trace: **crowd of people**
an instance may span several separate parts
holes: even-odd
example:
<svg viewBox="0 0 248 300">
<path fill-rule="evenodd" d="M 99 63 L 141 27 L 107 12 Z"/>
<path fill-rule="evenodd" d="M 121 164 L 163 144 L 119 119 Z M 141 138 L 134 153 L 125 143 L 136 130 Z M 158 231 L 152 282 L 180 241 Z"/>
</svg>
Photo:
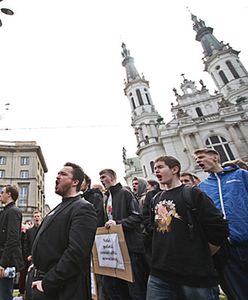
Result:
<svg viewBox="0 0 248 300">
<path fill-rule="evenodd" d="M 130 282 L 119 278 L 103 275 L 96 275 L 97 296 L 99 300 L 219 300 L 220 287 L 225 293 L 228 300 L 248 300 L 248 166 L 240 160 L 227 162 L 221 166 L 219 153 L 215 149 L 205 148 L 194 151 L 195 161 L 201 169 L 209 174 L 203 182 L 194 174 L 181 171 L 180 160 L 171 156 L 160 156 L 154 160 L 154 174 L 158 180 L 148 180 L 138 177 L 132 178 L 132 186 L 124 186 L 119 182 L 115 171 L 107 168 L 99 172 L 100 184 L 92 185 L 90 177 L 75 163 L 66 163 L 58 173 L 54 192 L 62 197 L 61 203 L 48 213 L 43 220 L 40 211 L 33 211 L 32 224 L 22 224 L 22 213 L 15 203 L 18 198 L 18 191 L 15 186 L 7 185 L 2 189 L 0 199 L 5 208 L 0 216 L 0 300 L 12 300 L 14 276 L 19 271 L 19 291 L 24 300 L 91 300 L 91 252 L 97 227 L 104 227 L 108 229 L 118 224 L 122 225 L 131 264 L 134 281 Z M 14 269 L 14 274 L 7 272 L 10 268 Z"/>
</svg>

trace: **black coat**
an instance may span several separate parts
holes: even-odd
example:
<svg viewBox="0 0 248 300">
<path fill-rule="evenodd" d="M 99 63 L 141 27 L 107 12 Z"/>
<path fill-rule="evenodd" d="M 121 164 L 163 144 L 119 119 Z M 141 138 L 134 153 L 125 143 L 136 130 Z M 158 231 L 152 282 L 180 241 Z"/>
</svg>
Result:
<svg viewBox="0 0 248 300">
<path fill-rule="evenodd" d="M 103 199 L 103 195 L 99 189 L 87 189 L 83 194 L 84 199 L 91 203 L 94 207 L 96 211 L 97 217 L 97 226 L 100 227 L 104 226 L 104 208 Z"/>
<path fill-rule="evenodd" d="M 79 196 L 71 198 L 64 198 L 61 203 L 52 211 L 47 215 L 40 226 L 34 241 L 32 255 L 34 265 L 39 271 L 46 272 L 42 280 L 42 284 L 45 294 L 52 299 L 67 300 L 91 300 L 90 271 L 90 267 L 91 251 L 97 226 L 97 222 L 95 210 L 91 204 L 83 199 Z"/>
<path fill-rule="evenodd" d="M 22 270 L 24 266 L 21 247 L 21 232 L 22 214 L 19 208 L 15 206 L 15 202 L 11 202 L 7 205 L 6 205 L 3 211 L 0 215 L 0 265 L 5 268 L 8 267 L 16 267 L 17 272 L 18 271 Z"/>
<path fill-rule="evenodd" d="M 114 186 L 110 186 L 110 192 L 112 196 L 112 215 L 117 224 L 122 224 L 126 242 L 129 252 L 134 253 L 144 253 L 144 247 L 143 238 L 141 230 L 141 226 L 142 218 L 140 211 L 139 205 L 133 194 L 119 183 Z M 107 199 L 105 205 L 107 207 Z"/>
</svg>

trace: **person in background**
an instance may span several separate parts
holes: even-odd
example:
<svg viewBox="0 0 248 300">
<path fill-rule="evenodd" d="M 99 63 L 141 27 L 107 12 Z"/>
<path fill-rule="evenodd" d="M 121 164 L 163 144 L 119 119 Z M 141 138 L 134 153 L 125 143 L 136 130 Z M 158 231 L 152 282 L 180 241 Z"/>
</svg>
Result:
<svg viewBox="0 0 248 300">
<path fill-rule="evenodd" d="M 24 278 L 27 277 L 26 279 L 26 283 L 25 288 L 26 289 L 25 296 L 25 300 L 31 300 L 31 292 L 30 285 L 31 287 L 30 280 L 32 280 L 32 268 L 30 268 L 30 272 L 27 272 L 32 263 L 32 247 L 34 240 L 36 234 L 42 221 L 42 216 L 40 211 L 36 210 L 32 212 L 32 224 L 33 224 L 26 232 L 24 242 L 24 249 L 25 265 L 25 269 L 26 273 Z"/>
<path fill-rule="evenodd" d="M 229 247 L 225 248 L 222 255 L 227 257 L 219 271 L 220 281 L 221 287 L 229 299 L 247 300 L 248 291 L 248 171 L 245 170 L 234 164 L 228 165 L 222 168 L 219 154 L 215 149 L 209 148 L 197 149 L 194 154 L 197 164 L 206 172 L 210 174 L 204 181 L 199 184 L 199 188 L 208 194 L 214 202 L 215 206 L 223 212 L 225 218 L 228 220 L 230 233 L 229 238 Z"/>
<path fill-rule="evenodd" d="M 105 226 L 104 225 L 104 213 L 103 194 L 99 188 L 91 188 L 91 180 L 90 178 L 86 173 L 85 176 L 81 186 L 82 197 L 93 205 L 96 211 L 97 217 L 97 227 Z"/>
<path fill-rule="evenodd" d="M 195 182 L 194 179 L 193 174 L 186 172 L 184 172 L 180 174 L 180 179 L 181 183 L 187 186 L 191 187 L 195 186 Z"/>
<path fill-rule="evenodd" d="M 138 177 L 134 177 L 132 181 L 132 185 L 133 193 L 135 196 L 138 202 L 141 209 L 141 211 L 144 205 L 144 200 L 146 195 L 147 189 L 147 181 L 143 178 Z"/>
<path fill-rule="evenodd" d="M 242 160 L 240 159 L 235 159 L 237 160 L 232 160 L 224 162 L 222 165 L 222 167 L 224 167 L 230 165 L 236 165 L 245 170 L 248 170 L 248 164 Z"/>
<path fill-rule="evenodd" d="M 12 300 L 13 287 L 14 273 L 21 271 L 24 267 L 21 245 L 21 236 L 22 214 L 19 208 L 15 204 L 18 197 L 18 191 L 16 186 L 11 185 L 7 185 L 3 187 L 0 196 L 0 202 L 4 205 L 4 209 L 0 216 L 0 300 Z M 6 274 L 6 272 L 8 267 L 14 267 L 16 272 L 13 272 L 13 276 L 10 274 Z"/>
<path fill-rule="evenodd" d="M 161 191 L 158 181 L 153 180 L 149 179 L 151 180 L 147 180 L 148 185 L 147 183 L 148 190 L 145 197 L 144 201 L 144 205 L 142 211 L 143 221 L 142 223 L 144 227 L 143 232 L 144 239 L 145 255 L 146 260 L 150 270 L 151 263 L 152 249 L 153 224 L 151 221 L 151 210 L 152 202 L 154 201 L 154 197 L 157 193 Z"/>
<path fill-rule="evenodd" d="M 159 184 L 156 180 L 150 179 L 148 179 L 147 182 L 147 192 L 154 191 L 155 189 L 155 191 L 159 189 Z"/>
</svg>

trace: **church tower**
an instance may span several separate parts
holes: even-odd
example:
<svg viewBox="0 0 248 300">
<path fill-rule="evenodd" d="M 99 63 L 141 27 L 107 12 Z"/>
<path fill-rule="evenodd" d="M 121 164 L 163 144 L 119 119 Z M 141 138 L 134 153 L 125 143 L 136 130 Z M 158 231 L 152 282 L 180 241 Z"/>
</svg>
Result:
<svg viewBox="0 0 248 300">
<path fill-rule="evenodd" d="M 191 15 L 193 23 L 193 28 L 196 32 L 196 40 L 200 42 L 203 48 L 203 55 L 204 53 L 203 61 L 205 66 L 205 70 L 210 74 L 218 90 L 225 98 L 227 100 L 235 104 L 243 103 L 244 101 L 248 99 L 248 73 L 239 58 L 239 51 L 234 50 L 229 44 L 225 44 L 221 41 L 220 43 L 218 40 L 213 34 L 213 28 L 206 26 L 204 20 L 198 19 L 195 15 Z"/>
<path fill-rule="evenodd" d="M 132 126 L 134 129 L 137 141 L 137 154 L 139 158 L 141 166 L 144 176 L 149 178 L 153 177 L 153 161 L 156 156 L 164 154 L 164 151 L 159 139 L 160 134 L 159 129 L 160 125 L 163 124 L 163 119 L 155 109 L 149 90 L 149 82 L 145 79 L 144 75 L 140 76 L 134 64 L 134 59 L 130 56 L 130 52 L 122 42 L 122 54 L 123 58 L 122 65 L 126 70 L 126 76 L 124 92 L 130 102 Z"/>
</svg>

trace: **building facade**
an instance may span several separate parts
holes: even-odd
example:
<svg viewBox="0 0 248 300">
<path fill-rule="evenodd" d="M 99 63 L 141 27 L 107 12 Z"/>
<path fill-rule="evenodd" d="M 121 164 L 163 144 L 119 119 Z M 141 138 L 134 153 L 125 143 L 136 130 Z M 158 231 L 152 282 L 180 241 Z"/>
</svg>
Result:
<svg viewBox="0 0 248 300">
<path fill-rule="evenodd" d="M 45 184 L 45 174 L 48 170 L 40 147 L 35 142 L 31 141 L 26 142 L 24 141 L 0 141 L 0 190 L 6 184 L 16 185 L 19 190 L 19 197 L 17 201 L 17 205 L 22 211 L 24 221 L 31 218 L 33 210 L 38 209 L 44 215 L 48 209 L 45 203 L 45 192 L 44 188 Z"/>
<path fill-rule="evenodd" d="M 196 40 L 202 44 L 204 59 L 204 70 L 210 74 L 217 88 L 214 95 L 211 95 L 202 80 L 199 80 L 199 89 L 195 82 L 183 77 L 179 92 L 175 88 L 173 89 L 176 99 L 176 105 L 171 105 L 172 119 L 165 124 L 162 117 L 156 110 L 149 91 L 149 83 L 144 76 L 140 76 L 134 65 L 134 60 L 123 42 L 122 46 L 123 66 L 126 70 L 126 78 L 124 92 L 130 102 L 132 126 L 137 139 L 137 157 L 127 158 L 125 147 L 123 151 L 123 160 L 125 167 L 125 179 L 129 185 L 134 176 L 139 176 L 154 179 L 153 167 L 155 158 L 161 155 L 171 155 L 176 157 L 180 160 L 183 172 L 193 172 L 202 179 L 206 176 L 196 164 L 192 155 L 195 149 L 206 147 L 212 147 L 220 153 L 222 162 L 238 158 L 248 162 L 248 73 L 239 58 L 239 52 L 233 49 L 230 45 L 219 42 L 213 34 L 213 28 L 205 26 L 205 22 L 192 14 L 193 28 L 196 32 Z"/>
</svg>

